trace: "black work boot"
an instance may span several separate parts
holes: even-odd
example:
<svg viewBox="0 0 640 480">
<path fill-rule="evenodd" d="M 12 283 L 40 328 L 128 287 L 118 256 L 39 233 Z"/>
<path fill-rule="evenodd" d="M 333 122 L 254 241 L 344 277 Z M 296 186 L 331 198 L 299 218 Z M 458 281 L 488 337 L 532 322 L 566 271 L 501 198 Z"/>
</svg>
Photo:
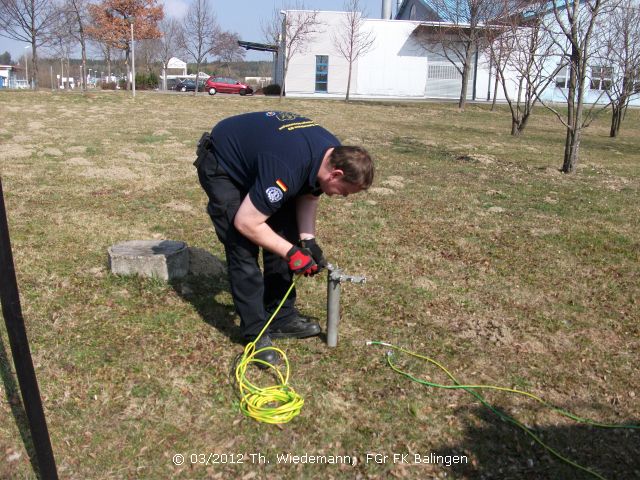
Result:
<svg viewBox="0 0 640 480">
<path fill-rule="evenodd" d="M 318 335 L 321 331 L 319 323 L 308 317 L 303 316 L 299 314 L 296 314 L 283 320 L 275 325 L 270 327 L 268 331 L 271 338 L 304 338 Z"/>
<path fill-rule="evenodd" d="M 280 359 L 278 353 L 271 349 L 270 349 L 257 353 L 253 358 L 258 359 L 275 366 L 280 363 Z M 259 350 L 266 347 L 272 347 L 271 337 L 265 333 L 258 340 L 255 345 L 255 351 Z M 256 365 L 260 368 L 265 369 L 269 367 L 261 363 L 256 362 Z"/>
</svg>

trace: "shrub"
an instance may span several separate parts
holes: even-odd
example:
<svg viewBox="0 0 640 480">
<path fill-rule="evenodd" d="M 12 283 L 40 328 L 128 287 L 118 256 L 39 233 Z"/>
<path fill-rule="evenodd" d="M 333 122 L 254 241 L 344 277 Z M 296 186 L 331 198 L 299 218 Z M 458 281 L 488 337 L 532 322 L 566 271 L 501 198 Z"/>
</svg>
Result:
<svg viewBox="0 0 640 480">
<path fill-rule="evenodd" d="M 159 81 L 159 77 L 154 73 L 152 72 L 148 74 L 144 73 L 136 73 L 136 88 L 142 90 L 150 89 L 154 89 L 158 87 Z"/>
<path fill-rule="evenodd" d="M 278 84 L 271 84 L 266 86 L 262 89 L 262 93 L 265 95 L 280 95 L 281 90 L 281 86 Z"/>
<path fill-rule="evenodd" d="M 116 82 L 104 82 L 104 81 L 100 83 L 100 88 L 103 90 L 115 90 L 116 88 Z"/>
</svg>

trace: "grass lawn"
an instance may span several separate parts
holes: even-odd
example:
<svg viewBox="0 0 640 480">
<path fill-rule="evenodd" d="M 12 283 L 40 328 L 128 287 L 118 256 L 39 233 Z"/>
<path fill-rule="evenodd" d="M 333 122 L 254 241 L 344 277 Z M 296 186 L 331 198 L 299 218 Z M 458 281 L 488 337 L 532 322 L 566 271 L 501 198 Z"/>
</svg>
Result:
<svg viewBox="0 0 640 480">
<path fill-rule="evenodd" d="M 577 174 L 561 175 L 564 131 L 553 115 L 540 108 L 522 138 L 511 138 L 508 110 L 472 104 L 461 114 L 452 103 L 351 103 L 257 97 L 170 95 L 140 92 L 134 101 L 124 93 L 0 92 L 0 163 L 22 305 L 60 477 L 74 479 L 149 478 L 403 478 L 570 479 L 595 478 L 558 461 L 518 429 L 500 420 L 465 391 L 432 390 L 396 374 L 386 365 L 384 347 L 364 345 L 366 340 L 389 341 L 437 359 L 465 383 L 502 385 L 527 390 L 581 416 L 612 424 L 640 423 L 640 195 L 640 110 L 629 111 L 619 139 L 608 138 L 608 116 L 601 117 L 586 131 Z M 350 274 L 367 276 L 366 285 L 343 285 L 339 347 L 329 350 L 320 338 L 277 342 L 292 361 L 292 385 L 306 400 L 300 416 L 284 426 L 264 425 L 242 416 L 228 376 L 233 359 L 240 351 L 238 323 L 224 276 L 190 276 L 171 285 L 156 280 L 112 277 L 107 268 L 107 247 L 132 238 L 185 240 L 205 262 L 225 257 L 212 229 L 192 163 L 199 135 L 227 116 L 254 110 L 288 110 L 311 117 L 348 144 L 363 144 L 374 156 L 377 168 L 374 185 L 366 194 L 321 201 L 318 237 L 329 259 Z M 640 430 L 600 430 L 575 423 L 525 398 L 499 392 L 484 392 L 493 404 L 521 420 L 562 454 L 610 479 L 640 478 Z M 26 433 L 5 327 L 0 325 L 0 478 L 35 478 L 23 437 Z M 326 315 L 326 277 L 300 280 L 299 307 L 324 322 Z M 356 464 L 278 464 L 278 454 L 356 457 Z M 447 382 L 441 372 L 402 356 L 396 360 L 421 378 Z M 430 455 L 467 455 L 467 465 L 413 462 Z M 388 455 L 385 463 L 376 463 L 367 453 Z M 182 466 L 173 463 L 175 453 L 186 457 Z"/>
</svg>

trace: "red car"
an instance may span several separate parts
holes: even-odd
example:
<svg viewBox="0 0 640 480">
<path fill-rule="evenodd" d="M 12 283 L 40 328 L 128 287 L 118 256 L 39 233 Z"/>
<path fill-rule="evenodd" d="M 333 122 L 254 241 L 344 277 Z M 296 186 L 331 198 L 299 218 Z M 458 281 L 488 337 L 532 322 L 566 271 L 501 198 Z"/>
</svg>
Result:
<svg viewBox="0 0 640 480">
<path fill-rule="evenodd" d="M 219 77 L 209 77 L 205 84 L 204 88 L 210 95 L 214 95 L 219 92 L 222 93 L 235 93 L 242 95 L 253 94 L 253 89 L 249 86 L 231 78 Z"/>
</svg>

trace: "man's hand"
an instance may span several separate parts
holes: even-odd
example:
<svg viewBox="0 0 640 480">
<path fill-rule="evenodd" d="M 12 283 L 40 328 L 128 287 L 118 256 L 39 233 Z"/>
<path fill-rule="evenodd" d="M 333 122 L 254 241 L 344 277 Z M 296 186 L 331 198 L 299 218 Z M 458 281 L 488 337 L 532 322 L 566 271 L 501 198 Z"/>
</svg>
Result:
<svg viewBox="0 0 640 480">
<path fill-rule="evenodd" d="M 309 250 L 294 246 L 293 246 L 287 254 L 286 258 L 288 262 L 288 266 L 290 271 L 295 274 L 299 274 L 303 273 L 305 276 L 314 275 L 319 270 Z"/>
<path fill-rule="evenodd" d="M 322 250 L 314 238 L 304 239 L 299 241 L 299 246 L 310 251 L 312 256 L 318 267 L 318 273 L 327 267 L 327 261 L 324 255 Z"/>
</svg>

